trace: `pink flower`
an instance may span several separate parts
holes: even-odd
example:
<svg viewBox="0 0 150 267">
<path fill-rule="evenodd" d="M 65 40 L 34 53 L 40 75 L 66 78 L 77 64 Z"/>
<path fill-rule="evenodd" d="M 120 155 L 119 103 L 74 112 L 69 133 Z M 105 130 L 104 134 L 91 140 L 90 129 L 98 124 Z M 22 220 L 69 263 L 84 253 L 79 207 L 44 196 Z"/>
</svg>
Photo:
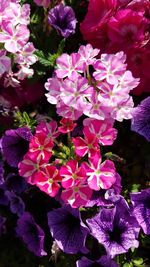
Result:
<svg viewBox="0 0 150 267">
<path fill-rule="evenodd" d="M 11 62 L 10 58 L 6 56 L 6 51 L 4 50 L 0 50 L 0 76 L 6 72 L 8 72 L 9 71 L 11 66 Z"/>
<path fill-rule="evenodd" d="M 74 187 L 68 188 L 67 189 L 62 191 L 61 197 L 64 202 L 71 205 L 73 209 L 74 208 L 78 208 L 82 206 L 85 206 L 89 199 L 91 198 L 93 190 L 92 192 L 92 190 L 88 185 L 84 184 L 81 183 Z"/>
<path fill-rule="evenodd" d="M 93 90 L 93 89 L 88 83 L 87 79 L 82 77 L 83 76 L 78 76 L 77 79 L 78 80 L 72 81 L 70 79 L 66 78 L 61 88 L 60 98 L 66 105 L 82 111 L 85 110 L 88 105 L 87 98 L 92 94 Z"/>
<path fill-rule="evenodd" d="M 119 44 L 120 49 L 125 49 L 125 50 L 130 46 L 140 46 L 144 40 L 145 38 L 145 32 L 148 25 L 148 21 L 144 18 L 142 13 L 133 11 L 129 9 L 124 9 L 126 10 L 119 10 L 114 17 L 111 18 L 108 24 L 108 33 L 109 37 L 112 42 L 117 43 L 117 47 Z"/>
<path fill-rule="evenodd" d="M 43 157 L 41 158 L 47 162 L 50 158 L 52 156 L 52 152 L 53 144 L 52 140 L 43 132 L 44 133 L 36 133 L 32 138 L 29 145 L 29 152 L 32 153 L 33 157 L 37 158 L 41 157 Z"/>
<path fill-rule="evenodd" d="M 63 83 L 63 81 L 62 81 L 56 77 L 52 77 L 54 78 L 49 78 L 45 84 L 45 87 L 47 91 L 50 91 L 46 94 L 45 94 L 47 98 L 47 101 L 52 104 L 57 104 L 60 98 L 60 90 L 61 86 Z"/>
<path fill-rule="evenodd" d="M 55 142 L 55 137 L 56 139 L 59 135 L 59 133 L 57 127 L 57 122 L 53 120 L 52 121 L 48 123 L 44 122 L 41 122 L 36 128 L 36 134 L 45 134 L 47 138 L 51 140 L 53 142 Z"/>
<path fill-rule="evenodd" d="M 72 80 L 76 80 L 78 77 L 78 72 L 82 72 L 81 73 L 85 70 L 84 69 L 80 61 L 81 57 L 79 53 L 72 53 L 71 55 L 65 54 L 63 54 L 56 60 L 57 66 L 56 74 L 58 78 L 63 78 L 67 77 Z"/>
<path fill-rule="evenodd" d="M 95 62 L 94 67 L 96 71 L 93 74 L 94 78 L 98 81 L 101 81 L 105 79 L 110 84 L 114 84 L 112 85 L 118 84 L 118 80 L 123 73 L 125 72 L 127 64 L 124 63 L 126 59 L 126 57 L 124 53 L 123 52 L 119 52 L 115 54 L 102 54 L 100 59 Z"/>
<path fill-rule="evenodd" d="M 19 64 L 29 66 L 33 64 L 37 61 L 37 56 L 33 54 L 35 51 L 35 49 L 33 43 L 29 42 L 26 44 L 25 45 L 20 51 L 19 50 L 15 57 L 15 62 Z"/>
<path fill-rule="evenodd" d="M 55 166 L 47 165 L 46 165 L 43 171 L 38 172 L 36 176 L 36 186 L 38 186 L 41 191 L 45 191 L 44 192 L 52 197 L 53 197 L 58 193 L 60 186 L 59 182 L 61 182 L 61 176 L 59 175 L 59 171 L 57 170 Z"/>
<path fill-rule="evenodd" d="M 99 191 L 101 187 L 103 189 L 108 189 L 115 183 L 116 179 L 116 172 L 115 167 L 113 162 L 109 160 L 104 161 L 102 164 L 101 160 L 102 161 L 101 155 L 98 153 L 96 153 L 95 156 L 90 158 L 89 160 L 89 164 L 85 163 L 82 164 L 82 165 L 85 169 L 88 176 L 89 176 L 88 180 L 88 184 L 90 188 L 96 191 Z"/>
<path fill-rule="evenodd" d="M 73 120 L 77 120 L 79 117 L 83 115 L 83 111 L 73 108 L 75 107 L 65 105 L 63 102 L 59 102 L 61 103 L 57 104 L 57 114 L 59 114 L 61 116 L 65 118 L 69 118 Z"/>
<path fill-rule="evenodd" d="M 77 124 L 76 123 L 72 123 L 74 122 L 70 119 L 68 118 L 62 118 L 60 122 L 60 124 L 63 126 L 58 127 L 58 131 L 65 134 L 65 133 L 69 133 L 69 132 L 73 131 L 73 130 Z"/>
<path fill-rule="evenodd" d="M 9 5 L 5 10 L 3 16 L 3 21 L 8 21 L 14 26 L 19 25 L 17 24 L 23 25 L 25 25 L 29 24 L 30 20 L 30 5 L 28 4 L 23 4 L 22 6 L 18 3 L 14 3 L 11 1 Z"/>
<path fill-rule="evenodd" d="M 96 57 L 99 54 L 100 50 L 98 49 L 93 49 L 93 47 L 89 44 L 88 43 L 85 47 L 84 45 L 80 46 L 80 47 L 78 51 L 78 52 L 81 56 L 81 57 L 80 61 L 83 62 L 84 62 L 85 66 L 85 67 L 89 65 L 93 65 L 93 64 L 96 60 L 95 56 Z"/>
<path fill-rule="evenodd" d="M 50 4 L 51 0 L 33 0 L 38 6 L 42 6 L 46 8 L 48 8 L 49 4 Z"/>
<path fill-rule="evenodd" d="M 64 188 L 68 188 L 76 186 L 78 183 L 82 182 L 82 183 L 86 181 L 87 178 L 86 173 L 84 168 L 78 166 L 78 162 L 75 160 L 69 160 L 66 164 L 66 165 L 61 167 L 60 172 L 60 174 L 62 178 L 62 185 Z"/>
<path fill-rule="evenodd" d="M 75 151 L 78 156 L 84 157 L 87 153 L 91 156 L 92 155 L 97 151 L 99 150 L 98 140 L 95 134 L 91 133 L 88 128 L 89 127 L 85 127 L 83 131 L 84 135 L 84 139 L 80 137 L 72 138 L 72 140 L 74 144 L 75 148 Z"/>
<path fill-rule="evenodd" d="M 23 161 L 20 162 L 18 166 L 19 170 L 19 172 L 20 176 L 24 177 L 27 181 L 29 183 L 33 185 L 36 184 L 36 177 L 38 172 L 44 170 L 45 166 L 45 160 L 42 159 L 42 157 L 38 157 L 38 158 L 33 157 L 33 154 L 28 152 L 24 157 Z"/>
<path fill-rule="evenodd" d="M 134 116 L 132 115 L 134 104 L 132 97 L 128 96 L 128 98 L 126 99 L 122 99 L 122 101 L 121 101 L 113 107 L 113 109 L 111 113 L 111 117 L 116 120 L 122 122 L 124 118 L 125 119 L 130 119 Z"/>
<path fill-rule="evenodd" d="M 18 51 L 25 45 L 29 38 L 29 31 L 26 25 L 22 25 L 18 24 L 15 28 L 10 22 L 3 22 L 1 27 L 2 31 L 1 33 L 0 31 L 0 42 L 4 43 L 4 45 L 5 49 L 9 52 L 15 53 Z"/>
<path fill-rule="evenodd" d="M 80 30 L 83 36 L 84 40 L 85 40 L 92 44 L 93 46 L 104 50 L 106 48 L 109 41 L 108 38 L 107 29 L 107 25 L 110 18 L 114 13 L 117 7 L 117 0 L 90 0 L 89 2 L 88 11 L 83 22 L 80 25 Z"/>
<path fill-rule="evenodd" d="M 117 131 L 114 127 L 113 129 L 112 121 L 111 123 L 110 120 L 106 120 L 100 121 L 102 120 L 97 120 L 89 118 L 86 118 L 83 123 L 86 130 L 88 128 L 91 133 L 95 135 L 98 140 L 100 145 L 112 145 L 117 136 Z"/>
</svg>

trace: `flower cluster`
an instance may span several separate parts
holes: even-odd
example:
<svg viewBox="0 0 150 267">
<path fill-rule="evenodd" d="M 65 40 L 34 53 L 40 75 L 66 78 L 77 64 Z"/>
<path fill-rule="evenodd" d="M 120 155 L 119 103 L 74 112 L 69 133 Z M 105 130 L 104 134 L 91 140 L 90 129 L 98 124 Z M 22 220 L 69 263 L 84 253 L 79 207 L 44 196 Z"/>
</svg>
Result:
<svg viewBox="0 0 150 267">
<path fill-rule="evenodd" d="M 0 43 L 5 46 L 0 50 L 0 60 L 1 66 L 0 76 L 5 75 L 4 84 L 6 87 L 11 85 L 12 86 L 18 86 L 19 80 L 23 80 L 27 77 L 33 76 L 33 70 L 29 67 L 37 61 L 37 57 L 34 55 L 35 49 L 33 43 L 29 42 L 30 32 L 27 26 L 30 22 L 30 5 L 28 4 L 21 5 L 18 1 L 13 1 L 9 0 L 9 1 L 2 0 L 0 4 L 0 30 L 1 28 L 0 35 Z M 15 64 L 18 70 L 15 73 L 13 70 Z"/>
<path fill-rule="evenodd" d="M 122 51 L 115 54 L 102 54 L 100 58 L 96 58 L 100 52 L 98 49 L 94 49 L 89 43 L 88 45 L 80 47 L 77 53 L 72 53 L 71 55 L 63 54 L 57 59 L 57 68 L 55 72 L 55 76 L 51 78 L 45 83 L 45 87 L 48 92 L 46 95 L 48 102 L 52 104 L 56 104 L 58 114 L 63 117 L 68 118 L 72 118 L 72 120 L 76 120 L 83 114 L 92 119 L 102 120 L 109 119 L 114 119 L 120 121 L 132 118 L 132 109 L 134 105 L 132 98 L 129 94 L 131 90 L 135 88 L 139 83 L 139 79 L 133 77 L 131 72 L 127 70 L 127 66 L 125 62 L 126 58 L 125 54 Z M 92 66 L 95 71 L 89 71 Z"/>
</svg>

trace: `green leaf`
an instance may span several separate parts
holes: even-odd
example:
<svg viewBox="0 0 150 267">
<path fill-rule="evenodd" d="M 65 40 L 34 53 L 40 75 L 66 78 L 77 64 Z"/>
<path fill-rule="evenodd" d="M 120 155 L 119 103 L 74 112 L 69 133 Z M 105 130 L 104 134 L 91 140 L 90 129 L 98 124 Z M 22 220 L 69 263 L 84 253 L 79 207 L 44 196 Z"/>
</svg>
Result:
<svg viewBox="0 0 150 267">
<path fill-rule="evenodd" d="M 136 265 L 134 266 L 141 266 L 139 265 L 143 264 L 143 259 L 141 258 L 137 258 L 131 261 Z"/>
<path fill-rule="evenodd" d="M 132 262 L 128 263 L 123 264 L 123 267 L 133 267 L 133 266 Z"/>
<path fill-rule="evenodd" d="M 131 188 L 131 192 L 138 192 L 139 190 L 141 185 L 139 184 L 133 184 Z"/>
</svg>

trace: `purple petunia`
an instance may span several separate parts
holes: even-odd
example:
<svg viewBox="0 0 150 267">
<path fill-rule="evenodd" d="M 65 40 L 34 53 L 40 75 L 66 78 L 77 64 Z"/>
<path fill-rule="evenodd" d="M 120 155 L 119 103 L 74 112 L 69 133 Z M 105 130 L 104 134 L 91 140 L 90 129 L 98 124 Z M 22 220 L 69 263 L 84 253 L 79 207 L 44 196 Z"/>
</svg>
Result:
<svg viewBox="0 0 150 267">
<path fill-rule="evenodd" d="M 24 178 L 19 176 L 18 174 L 14 173 L 9 173 L 6 178 L 5 183 L 6 188 L 8 191 L 12 191 L 18 194 L 19 194 L 25 191 L 28 187 L 28 185 Z"/>
<path fill-rule="evenodd" d="M 15 129 L 7 130 L 1 139 L 0 147 L 2 151 L 3 156 L 4 156 L 8 164 L 12 167 L 17 167 L 19 162 L 23 159 L 24 154 L 27 152 L 28 148 L 29 142 L 32 136 L 32 134 L 29 128 L 25 127 L 21 127 L 17 129 Z"/>
<path fill-rule="evenodd" d="M 1 186 L 4 182 L 4 172 L 3 163 L 0 159 L 0 184 Z"/>
<path fill-rule="evenodd" d="M 142 101 L 141 102 L 137 107 L 133 109 L 133 115 L 131 127 L 131 130 L 136 132 L 143 136 L 148 140 L 146 141 L 150 141 L 150 96 L 148 97 Z"/>
<path fill-rule="evenodd" d="M 96 216 L 91 219 L 88 219 L 87 222 L 91 230 L 91 234 L 98 240 L 100 244 L 104 245 L 105 248 L 108 254 L 112 257 L 119 254 L 125 253 L 132 247 L 138 247 L 139 243 L 137 240 L 138 235 L 139 231 L 140 230 L 138 225 L 137 222 L 133 216 L 131 216 L 129 207 L 125 201 L 122 197 L 115 205 L 114 207 L 109 209 L 103 208 L 100 211 Z"/>
<path fill-rule="evenodd" d="M 25 205 L 22 199 L 13 192 L 7 191 L 6 190 L 6 194 L 10 203 L 10 209 L 13 214 L 17 214 L 19 218 L 21 216 L 22 216 L 25 210 Z"/>
<path fill-rule="evenodd" d="M 89 232 L 89 230 L 86 226 L 82 221 L 80 217 L 79 211 L 75 209 L 73 209 L 69 206 L 64 206 L 62 207 L 49 212 L 48 215 L 48 223 L 52 237 L 54 238 L 60 248 L 61 249 L 66 253 L 74 254 L 80 251 L 84 251 L 85 249 L 85 243 L 86 237 Z"/>
<path fill-rule="evenodd" d="M 143 230 L 145 234 L 150 234 L 150 188 L 146 189 L 141 191 L 142 192 L 132 193 L 130 194 L 132 205 L 133 203 L 133 212 L 139 224 Z"/>
<path fill-rule="evenodd" d="M 19 237 L 22 238 L 23 242 L 27 245 L 28 249 L 32 252 L 37 256 L 44 256 L 48 254 L 44 251 L 44 239 L 45 235 L 44 232 L 39 225 L 38 226 L 34 220 L 34 219 L 30 213 L 26 212 L 18 219 L 17 224 L 16 231 Z"/>
<path fill-rule="evenodd" d="M 6 232 L 5 221 L 6 223 L 6 218 L 0 215 L 0 236 L 4 233 Z"/>
<path fill-rule="evenodd" d="M 106 255 L 102 256 L 99 260 L 95 261 L 93 261 L 85 257 L 82 257 L 80 261 L 79 259 L 76 264 L 77 267 L 118 267 L 118 264 L 112 260 L 109 256 L 104 256 Z"/>
<path fill-rule="evenodd" d="M 76 24 L 77 21 L 76 20 L 74 12 L 72 8 L 68 6 L 66 6 L 61 3 L 50 10 L 48 16 L 48 20 L 49 24 L 55 28 L 55 29 L 59 31 L 62 36 L 66 38 L 68 37 L 75 32 Z"/>
</svg>

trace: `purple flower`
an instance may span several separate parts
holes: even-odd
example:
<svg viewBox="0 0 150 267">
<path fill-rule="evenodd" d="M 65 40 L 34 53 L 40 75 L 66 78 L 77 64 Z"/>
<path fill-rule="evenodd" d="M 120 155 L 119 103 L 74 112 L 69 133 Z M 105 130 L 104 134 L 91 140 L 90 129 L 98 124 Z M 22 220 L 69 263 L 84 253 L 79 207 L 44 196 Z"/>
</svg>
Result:
<svg viewBox="0 0 150 267">
<path fill-rule="evenodd" d="M 102 256 L 99 260 L 95 261 L 90 260 L 85 257 L 82 257 L 80 261 L 79 259 L 76 264 L 78 264 L 75 266 L 80 267 L 118 267 L 118 264 L 112 260 L 109 256 Z"/>
<path fill-rule="evenodd" d="M 8 198 L 5 191 L 5 187 L 6 186 L 2 185 L 0 187 L 0 205 L 4 205 L 7 206 L 9 202 L 8 199 Z"/>
<path fill-rule="evenodd" d="M 128 206 L 124 199 L 122 198 L 118 201 L 114 207 L 109 209 L 103 208 L 100 211 L 96 216 L 91 219 L 88 219 L 87 222 L 91 230 L 91 234 L 98 240 L 100 244 L 103 244 L 108 254 L 112 257 L 119 254 L 125 253 L 132 247 L 138 247 L 139 243 L 136 239 L 138 236 L 139 231 L 139 227 L 134 217 L 130 215 L 130 211 Z"/>
<path fill-rule="evenodd" d="M 4 172 L 3 163 L 4 162 L 0 161 L 0 184 L 1 186 L 4 182 Z"/>
<path fill-rule="evenodd" d="M 148 97 L 142 101 L 141 102 L 137 107 L 133 109 L 133 115 L 131 127 L 131 130 L 136 132 L 143 136 L 148 140 L 146 141 L 150 141 L 150 96 Z"/>
<path fill-rule="evenodd" d="M 43 230 L 42 230 L 40 226 L 35 223 L 34 219 L 30 213 L 26 212 L 18 219 L 17 224 L 17 226 L 16 231 L 19 237 L 22 238 L 23 242 L 27 245 L 28 249 L 32 252 L 37 256 L 44 256 L 48 254 L 44 251 L 44 239 L 45 235 Z"/>
<path fill-rule="evenodd" d="M 64 206 L 62 207 L 49 212 L 48 215 L 48 223 L 52 237 L 55 239 L 59 247 L 66 253 L 74 254 L 80 251 L 85 249 L 85 243 L 86 237 L 89 232 L 88 228 L 85 225 L 82 221 L 80 217 L 79 211 L 75 209 L 73 209 L 69 206 Z"/>
<path fill-rule="evenodd" d="M 6 229 L 5 224 L 6 218 L 1 216 L 0 214 L 0 237 L 4 232 L 5 234 Z"/>
<path fill-rule="evenodd" d="M 25 210 L 25 205 L 22 199 L 13 192 L 7 191 L 6 190 L 6 194 L 10 202 L 10 208 L 11 212 L 18 215 L 18 217 L 22 216 Z"/>
<path fill-rule="evenodd" d="M 28 149 L 28 145 L 30 140 L 32 136 L 32 134 L 29 128 L 25 127 L 20 127 L 22 128 L 7 130 L 1 139 L 0 148 L 1 146 L 2 152 L 8 164 L 12 167 L 17 167 L 19 162 L 23 159 L 24 154 L 26 153 Z"/>
<path fill-rule="evenodd" d="M 24 191 L 28 188 L 28 185 L 24 178 L 19 176 L 18 174 L 14 173 L 9 173 L 6 178 L 5 183 L 5 184 L 7 190 L 12 191 L 18 194 L 22 193 Z"/>
<path fill-rule="evenodd" d="M 150 234 L 150 188 L 146 189 L 141 191 L 142 192 L 132 193 L 130 195 L 133 206 L 133 212 L 139 224 L 143 230 L 145 234 Z"/>
<path fill-rule="evenodd" d="M 75 32 L 76 24 L 77 21 L 76 20 L 74 12 L 72 8 L 68 6 L 62 5 L 64 4 L 59 4 L 50 10 L 48 16 L 48 20 L 49 24 L 55 28 L 55 29 L 59 31 L 62 36 L 66 38 L 68 37 Z"/>
</svg>

